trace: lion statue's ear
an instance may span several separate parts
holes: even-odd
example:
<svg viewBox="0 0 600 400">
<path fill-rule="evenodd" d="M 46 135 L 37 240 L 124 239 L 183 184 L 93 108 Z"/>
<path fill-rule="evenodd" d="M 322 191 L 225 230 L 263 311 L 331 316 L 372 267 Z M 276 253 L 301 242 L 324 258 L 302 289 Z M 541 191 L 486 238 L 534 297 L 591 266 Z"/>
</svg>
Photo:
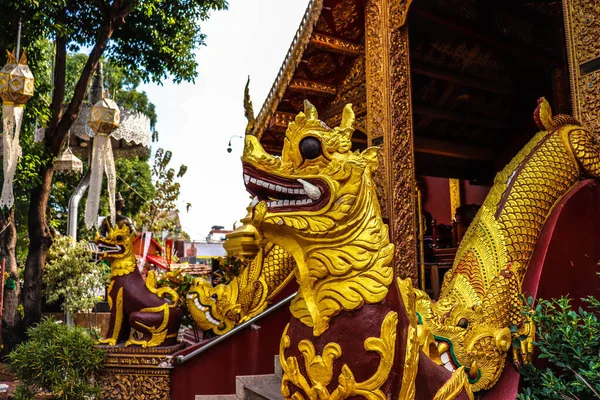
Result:
<svg viewBox="0 0 600 400">
<path fill-rule="evenodd" d="M 361 153 L 361 157 L 365 160 L 367 165 L 370 169 L 372 172 L 377 170 L 379 166 L 379 160 L 378 162 L 379 154 L 379 153 L 381 149 L 380 147 L 369 147 Z"/>
<path fill-rule="evenodd" d="M 342 119 L 340 125 L 341 130 L 342 129 L 354 129 L 355 118 L 355 114 L 352 108 L 352 104 L 348 104 L 343 108 Z"/>
</svg>

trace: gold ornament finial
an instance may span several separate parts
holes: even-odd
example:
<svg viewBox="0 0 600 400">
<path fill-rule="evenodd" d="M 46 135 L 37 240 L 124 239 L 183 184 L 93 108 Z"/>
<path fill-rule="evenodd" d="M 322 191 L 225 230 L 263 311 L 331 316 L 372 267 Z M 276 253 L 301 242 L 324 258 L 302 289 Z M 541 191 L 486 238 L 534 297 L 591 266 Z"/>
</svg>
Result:
<svg viewBox="0 0 600 400">
<path fill-rule="evenodd" d="M 244 94 L 244 104 L 245 116 L 248 121 L 245 133 L 247 135 L 251 134 L 254 129 L 255 123 L 252 101 L 251 101 L 249 92 L 250 76 L 248 78 L 245 89 Z"/>
<path fill-rule="evenodd" d="M 257 229 L 252 224 L 252 205 L 247 206 L 247 215 L 239 221 L 243 224 L 232 232 L 226 235 L 226 240 L 223 245 L 228 254 L 239 258 L 243 260 L 252 260 L 259 253 L 261 246 L 262 238 Z"/>
</svg>

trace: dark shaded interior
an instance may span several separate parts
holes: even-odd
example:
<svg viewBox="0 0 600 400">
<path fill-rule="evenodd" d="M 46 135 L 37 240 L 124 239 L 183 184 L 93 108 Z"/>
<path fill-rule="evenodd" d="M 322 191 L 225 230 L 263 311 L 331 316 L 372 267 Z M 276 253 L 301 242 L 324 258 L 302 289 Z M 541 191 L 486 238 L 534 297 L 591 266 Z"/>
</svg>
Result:
<svg viewBox="0 0 600 400">
<path fill-rule="evenodd" d="M 413 116 L 416 157 L 416 173 L 422 175 L 464 179 L 485 184 L 490 182 L 496 172 L 502 168 L 537 131 L 532 116 L 539 97 L 544 96 L 550 101 L 556 113 L 570 113 L 567 63 L 561 1 L 507 1 L 497 2 L 470 0 L 419 0 L 412 3 L 408 21 L 410 41 Z"/>
</svg>

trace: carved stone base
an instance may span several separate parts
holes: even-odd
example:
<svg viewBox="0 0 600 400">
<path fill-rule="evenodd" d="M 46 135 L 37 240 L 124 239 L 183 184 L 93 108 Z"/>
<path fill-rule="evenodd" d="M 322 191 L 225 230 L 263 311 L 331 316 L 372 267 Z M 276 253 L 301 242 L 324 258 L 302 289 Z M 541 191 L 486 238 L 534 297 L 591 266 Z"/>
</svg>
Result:
<svg viewBox="0 0 600 400">
<path fill-rule="evenodd" d="M 184 346 L 180 344 L 174 346 L 153 348 L 98 346 L 107 352 L 105 362 L 99 377 L 99 381 L 102 391 L 101 399 L 121 400 L 134 399 L 159 400 L 170 400 L 170 385 L 172 365 L 172 355 Z"/>
</svg>

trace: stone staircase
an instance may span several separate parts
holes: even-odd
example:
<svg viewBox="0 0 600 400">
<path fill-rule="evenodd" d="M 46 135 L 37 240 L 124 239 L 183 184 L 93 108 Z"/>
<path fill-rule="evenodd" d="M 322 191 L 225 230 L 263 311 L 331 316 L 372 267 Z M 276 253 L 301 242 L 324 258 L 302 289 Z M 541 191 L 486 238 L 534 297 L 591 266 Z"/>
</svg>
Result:
<svg viewBox="0 0 600 400">
<path fill-rule="evenodd" d="M 282 372 L 279 360 L 279 356 L 275 356 L 274 365 L 275 374 L 260 375 L 236 376 L 236 394 L 224 395 L 199 395 L 195 396 L 195 400 L 283 400 L 280 390 Z"/>
</svg>

